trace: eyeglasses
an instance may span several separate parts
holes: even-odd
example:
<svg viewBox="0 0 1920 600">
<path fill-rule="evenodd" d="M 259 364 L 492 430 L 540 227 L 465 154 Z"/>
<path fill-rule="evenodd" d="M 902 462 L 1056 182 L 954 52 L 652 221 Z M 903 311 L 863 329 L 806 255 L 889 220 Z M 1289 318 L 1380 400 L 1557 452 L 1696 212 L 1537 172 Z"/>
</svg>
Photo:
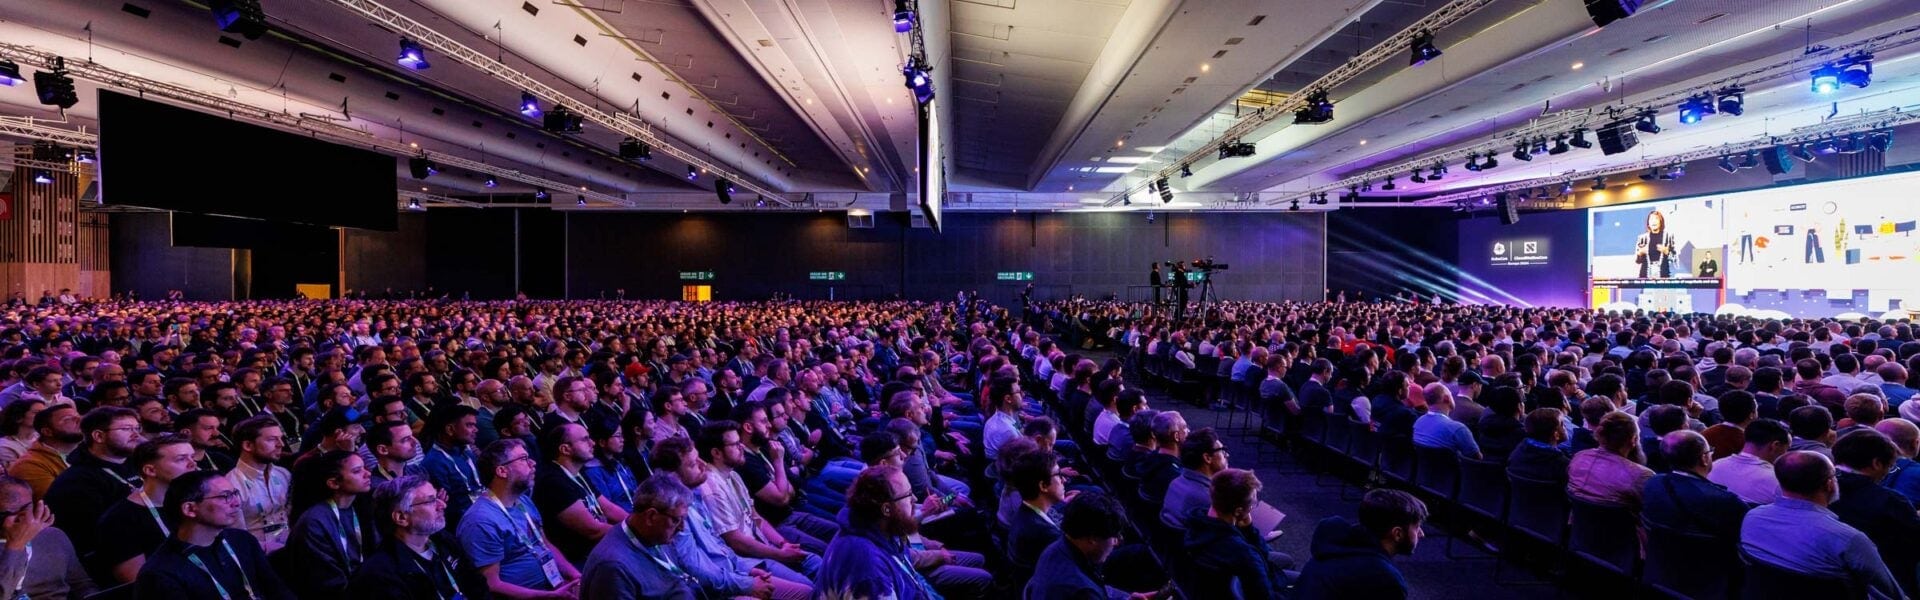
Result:
<svg viewBox="0 0 1920 600">
<path fill-rule="evenodd" d="M 517 462 L 523 461 L 533 461 L 532 457 L 529 455 L 524 455 L 501 462 L 498 466 L 504 466 L 511 465 Z"/>
<path fill-rule="evenodd" d="M 424 504 L 441 503 L 446 503 L 449 499 L 449 495 L 447 491 L 443 489 L 436 492 L 436 497 L 414 502 L 409 507 L 417 507 Z"/>
<path fill-rule="evenodd" d="M 227 501 L 237 498 L 241 492 L 237 489 L 215 494 L 200 496 L 187 500 L 190 502 L 201 502 L 210 500 L 219 501 Z"/>
<path fill-rule="evenodd" d="M 910 500 L 914 498 L 914 495 L 911 490 L 910 490 L 902 494 L 891 499 L 889 502 L 898 502 L 902 500 Z"/>
<path fill-rule="evenodd" d="M 1220 447 L 1215 447 L 1210 450 L 1210 453 L 1215 452 L 1224 452 L 1228 449 L 1223 446 L 1218 446 Z"/>
</svg>

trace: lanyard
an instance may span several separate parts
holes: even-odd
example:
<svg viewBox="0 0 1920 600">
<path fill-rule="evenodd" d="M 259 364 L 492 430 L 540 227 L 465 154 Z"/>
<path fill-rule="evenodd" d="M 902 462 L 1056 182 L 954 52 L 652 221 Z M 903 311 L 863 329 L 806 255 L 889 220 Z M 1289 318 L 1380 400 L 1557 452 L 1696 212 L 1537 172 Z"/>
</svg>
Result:
<svg viewBox="0 0 1920 600">
<path fill-rule="evenodd" d="M 468 491 L 476 490 L 482 487 L 478 480 L 477 471 L 477 467 L 470 456 L 463 454 L 462 458 L 467 464 L 468 470 L 462 472 L 459 468 L 459 463 L 454 461 L 454 457 L 448 451 L 441 447 L 435 446 L 434 451 L 438 452 L 447 458 L 449 462 L 468 484 Z"/>
<path fill-rule="evenodd" d="M 567 470 L 565 466 L 559 465 L 556 461 L 556 466 L 560 468 L 563 474 L 567 475 L 570 481 L 580 487 L 585 494 L 581 501 L 595 518 L 605 522 L 606 517 L 598 503 L 598 496 L 583 474 L 576 474 Z"/>
<path fill-rule="evenodd" d="M 454 590 L 455 598 L 459 597 L 459 588 L 457 580 L 452 571 L 445 561 L 441 560 L 439 553 L 432 557 L 424 556 L 418 553 L 414 553 L 416 565 L 424 571 L 430 570 L 427 563 L 431 563 L 445 580 L 449 588 Z M 448 600 L 448 596 L 440 591 L 439 586 L 435 585 L 435 594 L 442 600 Z M 433 548 L 432 542 L 428 542 L 428 548 L 431 552 Z"/>
<path fill-rule="evenodd" d="M 141 481 L 139 477 L 127 478 L 122 477 L 119 473 L 110 468 L 104 467 L 100 468 L 117 481 L 126 485 L 130 488 L 136 488 L 141 487 Z"/>
<path fill-rule="evenodd" d="M 217 466 L 214 462 L 211 453 L 207 453 L 201 460 L 195 461 L 196 466 L 202 466 L 201 470 L 216 471 L 218 470 Z"/>
<path fill-rule="evenodd" d="M 251 586 L 250 580 L 245 569 L 226 540 L 222 540 L 221 544 L 232 561 L 241 578 L 249 600 L 254 600 L 259 598 Z M 186 554 L 189 561 L 205 573 L 211 580 L 222 600 L 231 600 L 230 594 L 203 561 L 189 549 Z"/>
<path fill-rule="evenodd" d="M 629 470 L 615 458 L 604 462 L 611 465 L 607 470 L 612 476 L 620 492 L 623 501 L 630 507 L 632 503 L 632 488 L 627 483 L 631 475 Z M 623 473 L 628 474 L 623 477 Z"/>
<path fill-rule="evenodd" d="M 893 561 L 906 575 L 912 579 L 919 588 L 925 598 L 933 600 L 942 600 L 942 598 L 931 586 L 900 554 L 896 554 L 891 557 Z"/>
<path fill-rule="evenodd" d="M 1022 504 L 1027 508 L 1040 516 L 1050 524 L 1054 524 L 1052 517 L 1047 512 L 1029 504 Z"/>
<path fill-rule="evenodd" d="M 534 523 L 531 516 L 523 514 L 523 519 L 527 525 L 534 542 L 539 542 L 539 551 L 544 552 L 545 540 L 544 535 Z M 511 521 L 513 514 L 504 504 L 501 500 L 489 492 L 485 497 L 502 510 L 503 514 Z M 526 538 L 521 536 L 518 530 L 518 523 L 514 525 L 516 538 L 522 543 L 531 547 L 535 546 Z"/>
<path fill-rule="evenodd" d="M 350 507 L 343 518 L 340 507 L 334 500 L 329 500 L 328 504 L 341 528 L 336 535 L 350 570 L 361 562 L 360 529 L 356 513 Z M 352 541 L 349 543 L 350 536 Z"/>
<path fill-rule="evenodd" d="M 156 506 L 144 489 L 139 489 L 138 493 L 142 501 L 143 506 L 147 509 L 155 522 L 163 533 L 163 537 L 170 536 L 170 529 L 165 523 L 161 515 Z"/>
<path fill-rule="evenodd" d="M 16 582 L 14 588 L 16 591 L 16 597 L 24 597 L 25 593 L 23 589 L 25 580 L 31 571 L 31 561 L 33 557 L 33 548 L 32 543 L 30 540 L 24 547 L 26 560 L 22 562 L 23 567 L 22 571 Z"/>
<path fill-rule="evenodd" d="M 672 560 L 671 556 L 657 548 L 652 548 L 642 543 L 623 521 L 620 526 L 621 531 L 640 553 L 659 565 L 671 576 L 679 580 L 684 586 L 698 597 L 705 598 L 705 593 L 698 579 L 683 570 Z"/>
</svg>

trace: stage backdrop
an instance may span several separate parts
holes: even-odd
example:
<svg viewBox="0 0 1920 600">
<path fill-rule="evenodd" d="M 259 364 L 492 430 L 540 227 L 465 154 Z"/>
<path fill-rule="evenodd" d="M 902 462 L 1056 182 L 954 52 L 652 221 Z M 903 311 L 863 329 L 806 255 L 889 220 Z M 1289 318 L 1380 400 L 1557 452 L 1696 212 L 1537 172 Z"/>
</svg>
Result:
<svg viewBox="0 0 1920 600">
<path fill-rule="evenodd" d="M 1515 225 L 1503 225 L 1495 213 L 1485 213 L 1459 221 L 1457 276 L 1460 301 L 1468 303 L 1492 303 L 1519 306 L 1561 306 L 1576 307 L 1585 305 L 1587 231 L 1584 225 L 1585 210 L 1566 210 L 1523 214 Z"/>
</svg>

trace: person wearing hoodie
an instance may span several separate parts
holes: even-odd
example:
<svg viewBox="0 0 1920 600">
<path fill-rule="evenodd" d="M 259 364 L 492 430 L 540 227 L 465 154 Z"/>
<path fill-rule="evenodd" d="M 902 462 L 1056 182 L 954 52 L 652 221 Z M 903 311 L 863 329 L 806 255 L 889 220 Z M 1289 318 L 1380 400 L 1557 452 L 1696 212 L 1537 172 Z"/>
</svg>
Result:
<svg viewBox="0 0 1920 600">
<path fill-rule="evenodd" d="M 1262 485 L 1251 471 L 1227 468 L 1211 477 L 1211 510 L 1193 513 L 1187 518 L 1186 552 L 1194 567 L 1180 572 L 1206 575 L 1180 582 L 1185 591 L 1197 598 L 1237 598 L 1249 600 L 1267 600 L 1285 598 L 1288 576 L 1283 570 L 1292 560 L 1270 550 L 1261 532 L 1252 526 L 1252 515 Z"/>
<path fill-rule="evenodd" d="M 818 593 L 829 598 L 893 598 L 897 600 L 924 600 L 941 598 L 927 580 L 914 570 L 906 537 L 917 531 L 918 523 L 913 511 L 911 487 L 899 467 L 884 464 L 866 468 L 860 472 L 850 487 L 842 524 L 843 530 L 829 545 L 815 584 Z"/>
<path fill-rule="evenodd" d="M 1396 555 L 1412 555 L 1422 537 L 1422 525 L 1428 514 L 1425 505 L 1411 494 L 1397 490 L 1377 489 L 1369 492 L 1362 499 L 1357 523 L 1338 516 L 1323 519 L 1317 526 L 1312 541 L 1312 557 L 1298 576 L 1292 596 L 1294 600 L 1312 600 L 1342 598 L 1399 599 L 1408 597 L 1408 584 L 1390 560 Z"/>
<path fill-rule="evenodd" d="M 1024 598 L 1056 600 L 1149 600 L 1155 596 L 1150 593 L 1128 593 L 1104 584 L 1102 566 L 1120 544 L 1123 531 L 1127 528 L 1125 510 L 1118 500 L 1102 493 L 1083 493 L 1068 502 L 1063 510 L 1060 525 L 1063 537 L 1053 543 L 1040 555 L 1032 577 L 1024 588 Z"/>
</svg>

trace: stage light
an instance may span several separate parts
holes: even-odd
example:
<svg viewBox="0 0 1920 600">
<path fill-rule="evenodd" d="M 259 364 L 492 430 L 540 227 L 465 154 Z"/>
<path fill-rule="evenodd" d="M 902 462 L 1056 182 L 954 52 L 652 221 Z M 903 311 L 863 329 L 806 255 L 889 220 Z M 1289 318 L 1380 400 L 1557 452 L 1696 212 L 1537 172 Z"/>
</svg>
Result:
<svg viewBox="0 0 1920 600">
<path fill-rule="evenodd" d="M 1496 156 L 1490 151 L 1486 156 L 1484 161 L 1481 165 L 1481 171 L 1496 169 L 1499 165 L 1499 163 Z"/>
<path fill-rule="evenodd" d="M 1549 149 L 1546 143 L 1546 139 L 1543 135 L 1543 137 L 1536 138 L 1532 148 L 1531 153 L 1536 155 L 1549 153 Z"/>
<path fill-rule="evenodd" d="M 1441 180 L 1448 171 L 1448 170 L 1445 164 L 1437 161 L 1431 170 L 1431 174 L 1427 177 L 1431 181 L 1436 181 Z"/>
<path fill-rule="evenodd" d="M 424 210 L 420 203 L 419 199 L 409 199 L 408 204 L 408 209 L 414 211 L 419 211 Z"/>
<path fill-rule="evenodd" d="M 1868 135 L 1866 142 L 1869 147 L 1878 152 L 1887 152 L 1893 144 L 1893 133 L 1889 130 L 1879 130 Z"/>
<path fill-rule="evenodd" d="M 1729 86 L 1716 92 L 1717 100 L 1717 109 L 1719 113 L 1735 116 L 1740 116 L 1744 114 L 1744 88 L 1737 86 Z"/>
<path fill-rule="evenodd" d="M 239 34 L 249 40 L 257 40 L 267 32 L 267 23 L 259 0 L 212 0 L 209 4 L 212 12 L 221 31 Z"/>
<path fill-rule="evenodd" d="M 1850 134 L 1841 142 L 1839 152 L 1842 154 L 1856 154 L 1865 150 L 1864 135 L 1857 133 Z"/>
<path fill-rule="evenodd" d="M 1430 31 L 1422 30 L 1417 33 L 1410 42 L 1411 66 L 1418 67 L 1435 58 L 1440 56 L 1444 53 L 1433 44 L 1434 37 Z"/>
<path fill-rule="evenodd" d="M 697 180 L 700 174 L 698 170 L 693 166 L 689 165 L 686 169 L 686 178 L 691 181 L 693 180 Z"/>
<path fill-rule="evenodd" d="M 1228 158 L 1247 157 L 1255 156 L 1257 152 L 1257 146 L 1253 143 L 1241 142 L 1237 140 L 1233 140 L 1222 144 L 1218 150 L 1218 157 L 1223 160 Z"/>
<path fill-rule="evenodd" d="M 1818 94 L 1825 95 L 1833 93 L 1839 89 L 1839 81 L 1840 69 L 1831 64 L 1824 64 L 1812 70 L 1811 77 L 1812 90 Z"/>
<path fill-rule="evenodd" d="M 1291 203 L 1289 210 L 1294 211 L 1301 210 L 1300 203 L 1299 199 L 1294 199 Z"/>
<path fill-rule="evenodd" d="M 1527 149 L 1527 145 L 1525 142 L 1517 143 L 1514 151 L 1511 156 L 1517 160 L 1526 161 L 1531 161 L 1532 157 Z"/>
<path fill-rule="evenodd" d="M 1871 82 L 1873 55 L 1860 51 L 1844 57 L 1839 66 L 1840 72 L 1838 78 L 1839 83 L 1860 88 L 1868 87 Z"/>
<path fill-rule="evenodd" d="M 1348 192 L 1343 200 L 1349 202 L 1354 202 L 1359 200 L 1359 195 L 1360 193 L 1359 186 L 1355 185 L 1356 186 L 1349 186 Z"/>
<path fill-rule="evenodd" d="M 1731 156 L 1727 155 L 1724 155 L 1719 158 L 1717 164 L 1720 169 L 1729 173 L 1735 173 L 1740 169 L 1732 160 Z"/>
<path fill-rule="evenodd" d="M 1642 181 L 1653 181 L 1659 178 L 1660 174 L 1658 167 L 1649 167 L 1645 172 L 1640 174 L 1639 177 Z"/>
<path fill-rule="evenodd" d="M 1667 167 L 1666 171 L 1659 178 L 1663 180 L 1675 180 L 1685 175 L 1685 165 L 1681 163 L 1676 163 Z"/>
<path fill-rule="evenodd" d="M 1368 180 L 1363 180 L 1361 187 L 1362 192 L 1372 192 L 1372 185 L 1370 179 Z"/>
<path fill-rule="evenodd" d="M 496 177 L 489 175 L 484 179 L 483 184 L 484 187 L 490 189 L 498 187 L 498 181 Z"/>
<path fill-rule="evenodd" d="M 558 105 L 544 115 L 543 126 L 549 132 L 565 134 L 579 133 L 583 131 L 583 118 L 572 110 L 563 105 Z"/>
<path fill-rule="evenodd" d="M 1757 152 L 1750 150 L 1744 155 L 1739 167 L 1743 169 L 1759 168 L 1760 164 Z"/>
<path fill-rule="evenodd" d="M 1657 122 L 1657 110 L 1650 108 L 1641 110 L 1636 116 L 1635 129 L 1641 132 L 1652 134 L 1657 134 L 1661 132 L 1661 128 Z"/>
<path fill-rule="evenodd" d="M 418 43 L 406 38 L 400 38 L 400 51 L 396 62 L 402 65 L 417 70 L 429 69 L 430 65 L 425 58 L 424 50 Z"/>
<path fill-rule="evenodd" d="M 1477 172 L 1482 170 L 1482 168 L 1478 162 L 1479 158 L 1478 153 L 1470 153 L 1464 167 L 1466 170 Z"/>
<path fill-rule="evenodd" d="M 74 156 L 77 162 L 84 164 L 92 164 L 97 162 L 97 155 L 94 150 L 86 149 L 75 150 Z"/>
<path fill-rule="evenodd" d="M 409 169 L 411 174 L 415 179 L 424 180 L 439 172 L 439 166 L 425 156 L 417 156 L 409 159 Z"/>
<path fill-rule="evenodd" d="M 36 171 L 33 180 L 36 184 L 50 184 L 54 182 L 54 180 L 50 174 L 45 171 Z"/>
<path fill-rule="evenodd" d="M 1294 124 L 1323 124 L 1334 120 L 1334 105 L 1330 100 L 1326 91 L 1322 89 L 1313 91 L 1308 97 L 1304 106 L 1296 111 Z"/>
<path fill-rule="evenodd" d="M 1130 194 L 1126 192 L 1123 192 L 1121 198 L 1123 206 L 1131 206 Z"/>
<path fill-rule="evenodd" d="M 1821 139 L 1813 143 L 1814 149 L 1817 153 L 1829 155 L 1840 153 L 1841 149 L 1839 142 L 1834 138 L 1829 136 Z"/>
<path fill-rule="evenodd" d="M 1192 176 L 1192 172 L 1189 164 L 1182 164 L 1180 171 L 1180 176 L 1183 178 L 1187 178 Z"/>
<path fill-rule="evenodd" d="M 584 195 L 577 195 L 576 206 L 581 207 L 587 206 L 587 201 Z"/>
<path fill-rule="evenodd" d="M 1592 149 L 1593 143 L 1585 138 L 1589 130 L 1585 128 L 1579 128 L 1574 131 L 1570 144 L 1575 147 L 1583 149 Z"/>
<path fill-rule="evenodd" d="M 57 106 L 64 110 L 70 108 L 79 102 L 79 98 L 74 86 L 74 81 L 68 74 L 62 57 L 54 56 L 51 61 L 53 69 L 34 73 L 33 77 L 38 99 L 41 104 Z"/>
<path fill-rule="evenodd" d="M 1571 148 L 1568 143 L 1566 134 L 1559 134 L 1554 137 L 1554 145 L 1547 151 L 1551 155 L 1559 155 L 1569 152 Z"/>
<path fill-rule="evenodd" d="M 1569 179 L 1568 181 L 1563 182 L 1560 192 L 1562 196 L 1570 195 L 1575 191 L 1572 183 Z"/>
<path fill-rule="evenodd" d="M 1803 162 L 1813 162 L 1816 158 L 1810 150 L 1810 143 L 1802 143 L 1800 144 L 1794 144 L 1789 147 L 1789 154 Z"/>
<path fill-rule="evenodd" d="M 923 105 L 931 101 L 936 96 L 930 73 L 931 69 L 924 64 L 920 59 L 914 58 L 902 70 L 906 87 L 913 91 L 916 102 Z"/>
<path fill-rule="evenodd" d="M 1607 189 L 1608 185 L 1604 177 L 1595 177 L 1592 185 L 1590 189 L 1593 191 L 1603 191 Z"/>
<path fill-rule="evenodd" d="M 1164 203 L 1170 203 L 1173 199 L 1173 192 L 1168 181 L 1165 177 L 1161 177 L 1157 181 L 1159 195 Z"/>
<path fill-rule="evenodd" d="M 523 92 L 521 98 L 519 112 L 529 118 L 538 118 L 543 114 L 538 98 L 527 92 Z"/>
<path fill-rule="evenodd" d="M 1699 122 L 1707 116 L 1715 112 L 1715 104 L 1709 95 L 1702 93 L 1690 97 L 1679 104 L 1678 109 L 1679 121 L 1684 124 L 1694 124 Z"/>
<path fill-rule="evenodd" d="M 1419 168 L 1415 168 L 1412 172 L 1410 179 L 1412 182 L 1422 184 L 1427 182 L 1427 178 L 1423 177 L 1422 172 Z"/>
<path fill-rule="evenodd" d="M 19 65 L 13 61 L 9 60 L 0 59 L 0 85 L 11 87 L 16 86 L 24 81 Z"/>
<path fill-rule="evenodd" d="M 1393 177 L 1388 175 L 1381 189 L 1384 191 L 1394 191 L 1396 187 Z"/>
<path fill-rule="evenodd" d="M 627 137 L 621 141 L 618 147 L 618 152 L 622 159 L 629 160 L 647 161 L 653 158 L 651 147 L 633 137 Z"/>
<path fill-rule="evenodd" d="M 893 22 L 895 33 L 907 33 L 911 31 L 914 22 L 916 18 L 908 0 L 895 0 L 895 9 L 893 15 Z"/>
</svg>

